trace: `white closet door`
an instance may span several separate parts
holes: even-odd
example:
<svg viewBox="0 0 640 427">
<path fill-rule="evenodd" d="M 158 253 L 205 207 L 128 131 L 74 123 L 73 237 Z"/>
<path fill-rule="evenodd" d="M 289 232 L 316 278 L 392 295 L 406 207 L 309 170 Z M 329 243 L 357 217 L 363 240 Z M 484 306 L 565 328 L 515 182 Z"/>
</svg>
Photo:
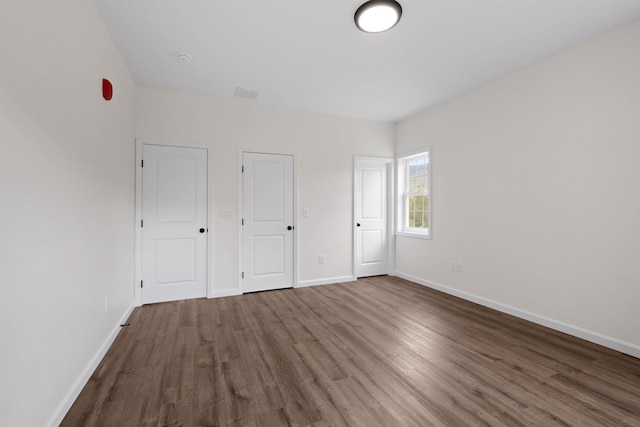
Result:
<svg viewBox="0 0 640 427">
<path fill-rule="evenodd" d="M 387 200 L 387 162 L 379 161 L 359 160 L 356 164 L 356 204 L 356 273 L 358 277 L 388 274 L 388 256 L 387 247 L 388 243 Z"/>
<path fill-rule="evenodd" d="M 294 252 L 293 157 L 289 155 L 280 155 L 244 152 L 243 157 L 243 173 L 242 177 L 243 195 L 243 223 L 242 227 L 243 243 L 243 265 L 242 292 L 251 292 L 293 287 L 293 268 Z"/>
<path fill-rule="evenodd" d="M 142 300 L 143 304 L 201 297 L 206 297 L 207 221 L 207 150 L 201 149 L 144 144 L 143 149 L 143 195 L 142 231 L 143 239 L 143 269 Z"/>
</svg>

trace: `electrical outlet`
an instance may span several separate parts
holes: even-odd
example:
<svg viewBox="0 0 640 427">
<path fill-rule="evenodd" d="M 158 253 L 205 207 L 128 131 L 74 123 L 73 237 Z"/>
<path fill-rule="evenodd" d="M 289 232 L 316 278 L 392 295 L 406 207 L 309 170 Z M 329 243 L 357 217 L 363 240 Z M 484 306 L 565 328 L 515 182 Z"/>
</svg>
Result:
<svg viewBox="0 0 640 427">
<path fill-rule="evenodd" d="M 303 208 L 302 216 L 304 217 L 308 217 L 310 216 L 310 212 L 309 208 Z"/>
<path fill-rule="evenodd" d="M 462 272 L 463 270 L 463 263 L 459 261 L 451 261 L 451 271 L 456 272 Z"/>
<path fill-rule="evenodd" d="M 232 218 L 232 211 L 227 209 L 220 209 L 218 212 L 219 217 L 222 218 Z"/>
<path fill-rule="evenodd" d="M 325 264 L 325 257 L 324 255 L 320 255 L 319 258 L 319 264 Z"/>
</svg>

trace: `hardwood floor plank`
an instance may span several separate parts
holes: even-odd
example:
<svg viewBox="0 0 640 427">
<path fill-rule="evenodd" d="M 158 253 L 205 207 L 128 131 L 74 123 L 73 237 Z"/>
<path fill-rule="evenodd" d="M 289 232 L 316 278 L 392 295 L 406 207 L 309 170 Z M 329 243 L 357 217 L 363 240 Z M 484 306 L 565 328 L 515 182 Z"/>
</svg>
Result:
<svg viewBox="0 0 640 427">
<path fill-rule="evenodd" d="M 356 282 L 258 293 L 210 300 L 202 299 L 150 305 L 136 309 L 61 424 L 65 426 L 441 426 L 640 426 L 640 360 L 392 276 L 360 279 Z"/>
</svg>

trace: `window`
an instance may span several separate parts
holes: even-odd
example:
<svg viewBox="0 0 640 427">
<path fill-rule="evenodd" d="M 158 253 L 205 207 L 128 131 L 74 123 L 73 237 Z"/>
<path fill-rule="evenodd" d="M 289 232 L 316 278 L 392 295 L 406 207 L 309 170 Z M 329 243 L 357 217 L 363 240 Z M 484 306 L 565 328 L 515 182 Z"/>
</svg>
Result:
<svg viewBox="0 0 640 427">
<path fill-rule="evenodd" d="M 418 153 L 398 158 L 398 219 L 397 234 L 426 238 L 431 238 L 431 206 L 430 151 L 426 150 Z"/>
</svg>

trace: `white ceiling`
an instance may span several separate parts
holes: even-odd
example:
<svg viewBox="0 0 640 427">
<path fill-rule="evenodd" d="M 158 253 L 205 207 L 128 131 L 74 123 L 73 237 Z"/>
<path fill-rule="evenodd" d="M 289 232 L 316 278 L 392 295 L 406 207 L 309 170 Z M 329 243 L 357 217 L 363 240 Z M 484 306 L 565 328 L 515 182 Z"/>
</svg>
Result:
<svg viewBox="0 0 640 427">
<path fill-rule="evenodd" d="M 237 86 L 260 92 L 256 101 L 245 101 L 349 117 L 387 121 L 397 121 L 470 90 L 640 16 L 640 0 L 400 0 L 404 13 L 399 24 L 387 33 L 363 34 L 354 25 L 353 14 L 364 0 L 96 0 L 102 14 L 139 86 L 172 90 L 222 98 L 233 98 Z M 191 63 L 179 62 L 178 53 L 188 53 L 193 59 Z"/>
</svg>

